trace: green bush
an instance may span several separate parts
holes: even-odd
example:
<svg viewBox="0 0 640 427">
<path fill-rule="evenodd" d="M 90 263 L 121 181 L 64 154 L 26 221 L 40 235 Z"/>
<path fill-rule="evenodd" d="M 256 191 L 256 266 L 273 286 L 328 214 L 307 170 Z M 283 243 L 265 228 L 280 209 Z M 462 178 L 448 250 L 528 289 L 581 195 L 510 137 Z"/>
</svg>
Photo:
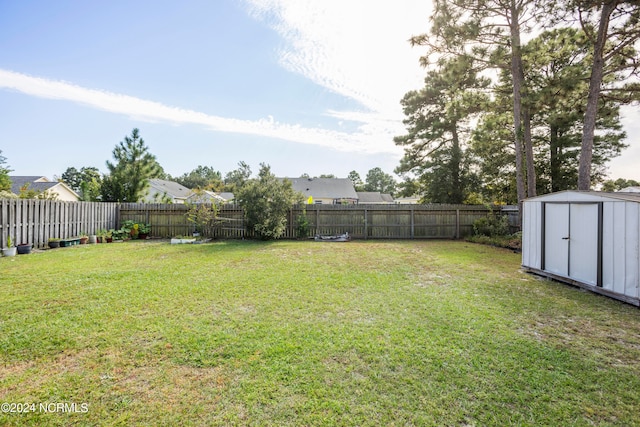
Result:
<svg viewBox="0 0 640 427">
<path fill-rule="evenodd" d="M 189 204 L 189 209 L 186 214 L 187 221 L 194 225 L 194 232 L 201 234 L 203 236 L 214 237 L 216 227 L 221 224 L 221 220 L 218 217 L 219 210 L 217 204 L 213 203 L 214 204 Z"/>
<path fill-rule="evenodd" d="M 520 232 L 511 235 L 490 237 L 485 235 L 477 235 L 466 238 L 466 240 L 471 242 L 505 248 L 511 249 L 515 251 L 520 251 L 522 247 L 522 236 Z"/>
<path fill-rule="evenodd" d="M 306 213 L 306 208 L 301 215 L 297 219 L 297 225 L 296 229 L 298 238 L 305 238 L 309 236 L 310 230 L 310 225 L 308 217 Z"/>
<path fill-rule="evenodd" d="M 510 235 L 509 225 L 507 216 L 501 215 L 497 215 L 492 212 L 486 216 L 476 220 L 473 224 L 474 234 L 477 236 L 487 236 L 489 237 L 506 236 Z"/>
<path fill-rule="evenodd" d="M 268 165 L 262 164 L 257 179 L 251 179 L 241 187 L 236 197 L 245 212 L 247 227 L 255 232 L 258 237 L 264 240 L 278 239 L 283 236 L 286 230 L 287 216 L 292 206 L 303 201 L 303 195 L 293 190 L 291 182 L 287 180 L 279 180 L 272 174 Z"/>
</svg>

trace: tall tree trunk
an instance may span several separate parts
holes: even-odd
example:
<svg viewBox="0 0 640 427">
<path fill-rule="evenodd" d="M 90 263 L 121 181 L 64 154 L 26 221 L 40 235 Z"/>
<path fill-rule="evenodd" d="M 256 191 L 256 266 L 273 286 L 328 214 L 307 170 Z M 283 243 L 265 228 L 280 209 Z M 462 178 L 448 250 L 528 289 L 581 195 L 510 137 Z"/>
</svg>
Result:
<svg viewBox="0 0 640 427">
<path fill-rule="evenodd" d="M 521 45 L 519 23 L 519 14 L 514 0 L 512 0 L 510 14 L 511 18 L 510 25 L 511 53 L 511 72 L 513 83 L 513 100 L 514 106 L 513 110 L 514 126 L 515 157 L 516 159 L 516 185 L 519 210 L 519 218 L 521 223 L 522 217 L 522 201 L 527 197 L 524 180 L 523 165 L 523 138 L 522 115 L 522 101 L 523 75 L 521 52 Z"/>
<path fill-rule="evenodd" d="M 524 140 L 524 145 L 526 161 L 527 181 L 527 187 L 528 197 L 532 197 L 537 196 L 535 163 L 534 159 L 532 139 L 531 128 L 530 110 L 529 106 L 525 106 L 523 112 Z"/>
<path fill-rule="evenodd" d="M 458 132 L 456 126 L 454 126 L 452 132 L 452 145 L 450 165 L 450 169 L 452 177 L 452 189 L 450 194 L 451 198 L 451 203 L 457 204 L 461 204 L 464 199 L 463 188 L 461 180 L 461 167 L 462 151 L 460 145 Z"/>
<path fill-rule="evenodd" d="M 610 17 L 618 2 L 614 0 L 603 3 L 594 51 L 592 70 L 590 78 L 590 83 L 584 122 L 579 165 L 578 186 L 578 190 L 590 190 L 591 184 L 591 173 L 593 144 L 597 114 L 599 97 L 603 78 L 604 60 L 604 48 L 606 41 Z"/>
<path fill-rule="evenodd" d="M 560 183 L 560 170 L 559 147 L 559 133 L 558 126 L 554 124 L 551 124 L 550 129 L 550 177 L 551 191 L 555 192 L 560 190 L 559 181 Z"/>
</svg>

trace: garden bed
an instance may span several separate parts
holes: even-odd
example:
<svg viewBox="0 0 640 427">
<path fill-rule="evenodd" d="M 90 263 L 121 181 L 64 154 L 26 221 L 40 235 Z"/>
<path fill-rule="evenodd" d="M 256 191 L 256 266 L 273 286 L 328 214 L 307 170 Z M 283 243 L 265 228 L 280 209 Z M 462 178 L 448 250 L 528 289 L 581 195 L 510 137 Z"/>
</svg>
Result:
<svg viewBox="0 0 640 427">
<path fill-rule="evenodd" d="M 62 247 L 66 247 L 78 245 L 80 244 L 80 237 L 73 237 L 75 238 L 60 239 L 59 242 L 59 246 Z"/>
</svg>

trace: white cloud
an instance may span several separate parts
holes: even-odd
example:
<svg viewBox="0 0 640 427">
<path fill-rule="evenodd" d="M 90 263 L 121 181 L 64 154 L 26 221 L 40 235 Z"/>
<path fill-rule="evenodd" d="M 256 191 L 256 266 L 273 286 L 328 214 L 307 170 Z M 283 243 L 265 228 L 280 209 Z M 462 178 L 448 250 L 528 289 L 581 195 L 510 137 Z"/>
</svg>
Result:
<svg viewBox="0 0 640 427">
<path fill-rule="evenodd" d="M 420 87 L 424 74 L 418 63 L 420 49 L 409 46 L 408 39 L 413 35 L 427 30 L 430 2 L 422 0 L 401 0 L 397 2 L 373 2 L 366 0 L 245 0 L 249 12 L 258 19 L 265 22 L 282 36 L 285 42 L 280 52 L 280 63 L 286 69 L 298 73 L 325 88 L 355 101 L 362 107 L 356 111 L 327 110 L 325 115 L 356 125 L 356 132 L 340 132 L 340 122 L 335 129 L 313 128 L 279 122 L 271 118 L 254 121 L 222 117 L 170 106 L 157 102 L 99 90 L 80 87 L 71 83 L 35 77 L 0 69 L 0 88 L 13 89 L 32 96 L 70 101 L 113 113 L 122 114 L 141 120 L 204 125 L 213 130 L 278 138 L 299 143 L 311 144 L 348 152 L 401 154 L 401 150 L 393 145 L 393 137 L 405 132 L 400 101 L 406 91 Z"/>
<path fill-rule="evenodd" d="M 281 139 L 300 143 L 318 145 L 342 151 L 368 153 L 386 153 L 393 152 L 393 147 L 385 135 L 361 132 L 352 134 L 319 128 L 307 128 L 296 125 L 280 123 L 270 116 L 264 119 L 253 121 L 220 117 L 199 112 L 165 105 L 161 103 L 109 92 L 81 87 L 70 83 L 45 79 L 0 69 L 0 88 L 13 90 L 37 97 L 75 102 L 108 112 L 127 115 L 136 119 L 157 122 L 167 122 L 177 124 L 199 124 L 216 131 L 256 135 Z"/>
<path fill-rule="evenodd" d="M 373 2 L 369 0 L 245 0 L 251 14 L 271 27 L 282 36 L 286 43 L 280 54 L 280 64 L 290 71 L 295 72 L 332 91 L 356 101 L 362 106 L 361 111 L 326 112 L 333 117 L 364 123 L 360 130 L 382 132 L 387 135 L 386 144 L 391 144 L 392 137 L 404 132 L 400 100 L 407 91 L 418 88 L 422 85 L 424 74 L 419 65 L 420 49 L 411 47 L 407 40 L 413 35 L 426 32 L 432 2 L 421 0 L 404 0 L 393 2 Z"/>
</svg>

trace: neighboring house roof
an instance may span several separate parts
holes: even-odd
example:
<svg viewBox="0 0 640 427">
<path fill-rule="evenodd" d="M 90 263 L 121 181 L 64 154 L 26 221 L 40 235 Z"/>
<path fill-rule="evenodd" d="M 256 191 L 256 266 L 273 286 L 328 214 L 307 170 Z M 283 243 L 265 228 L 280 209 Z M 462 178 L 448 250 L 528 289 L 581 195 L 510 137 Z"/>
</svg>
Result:
<svg viewBox="0 0 640 427">
<path fill-rule="evenodd" d="M 359 203 L 365 204 L 369 203 L 380 204 L 390 203 L 394 203 L 394 200 L 392 196 L 388 194 L 383 194 L 379 192 L 357 192 Z"/>
<path fill-rule="evenodd" d="M 187 198 L 189 202 L 196 203 L 208 203 L 212 201 L 219 203 L 223 202 L 222 198 L 213 192 L 205 190 L 198 191 L 194 191 Z"/>
<path fill-rule="evenodd" d="M 285 178 L 291 181 L 294 190 L 304 194 L 305 198 L 310 196 L 316 199 L 349 199 L 358 200 L 358 196 L 354 188 L 353 183 L 350 179 L 346 178 Z"/>
<path fill-rule="evenodd" d="M 409 197 L 396 198 L 394 203 L 403 204 L 419 204 L 420 202 L 420 197 L 418 196 L 413 196 Z"/>
<path fill-rule="evenodd" d="M 216 193 L 226 201 L 224 202 L 230 202 L 234 200 L 235 198 L 235 197 L 234 193 L 230 192 L 219 192 L 221 193 Z"/>
<path fill-rule="evenodd" d="M 636 186 L 630 186 L 632 187 L 627 187 L 620 190 L 618 191 L 621 192 L 627 192 L 636 193 L 640 193 L 640 187 Z"/>
<path fill-rule="evenodd" d="M 189 189 L 176 182 L 158 179 L 150 179 L 149 182 L 150 189 L 149 193 L 164 194 L 176 200 L 185 200 L 193 191 Z"/>
<path fill-rule="evenodd" d="M 79 200 L 79 195 L 63 182 L 57 181 L 49 181 L 45 176 L 9 176 L 12 184 L 11 188 L 11 192 L 19 195 L 22 188 L 26 186 L 31 190 L 41 193 L 48 192 L 57 194 L 61 196 L 61 200 L 71 200 L 69 199 Z"/>
<path fill-rule="evenodd" d="M 200 203 L 208 203 L 212 202 L 221 203 L 227 203 L 230 199 L 225 198 L 222 194 L 231 195 L 231 200 L 233 197 L 233 193 L 216 193 L 211 191 L 205 190 L 201 190 L 199 191 L 193 191 L 191 195 L 187 198 L 189 202 Z"/>
<path fill-rule="evenodd" d="M 47 178 L 42 176 L 8 176 L 11 180 L 11 192 L 19 195 L 21 188 L 28 184 L 28 188 L 37 191 L 43 191 L 48 190 L 57 184 L 57 182 L 49 182 Z"/>
</svg>

